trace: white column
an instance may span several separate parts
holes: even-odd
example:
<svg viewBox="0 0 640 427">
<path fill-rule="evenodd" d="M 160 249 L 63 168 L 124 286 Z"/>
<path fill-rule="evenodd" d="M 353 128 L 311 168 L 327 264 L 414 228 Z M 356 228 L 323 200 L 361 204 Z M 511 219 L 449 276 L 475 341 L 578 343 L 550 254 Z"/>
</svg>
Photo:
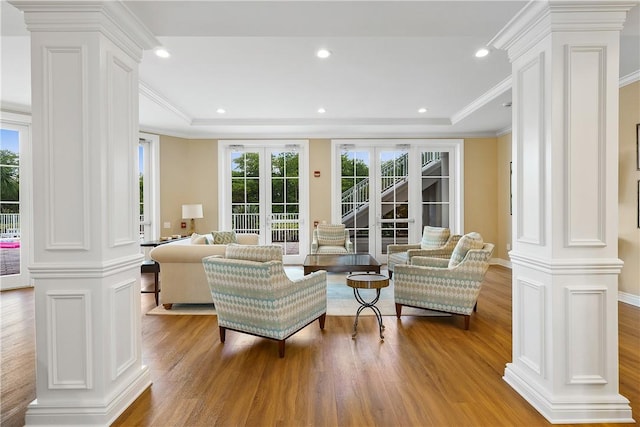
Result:
<svg viewBox="0 0 640 427">
<path fill-rule="evenodd" d="M 510 254 L 513 268 L 513 361 L 506 366 L 504 379 L 552 423 L 613 422 L 633 422 L 629 401 L 619 394 L 617 284 L 622 265 L 617 253 L 618 219 L 618 119 L 619 34 L 627 12 L 635 3 L 611 1 L 531 2 L 491 41 L 494 47 L 508 50 L 513 72 L 513 154 L 514 176 L 513 250 Z"/>
<path fill-rule="evenodd" d="M 33 255 L 30 269 L 35 286 L 36 336 L 36 399 L 27 408 L 26 425 L 109 425 L 151 384 L 150 375 L 141 358 L 140 267 L 142 259 L 138 239 L 138 181 L 137 162 L 138 128 L 138 66 L 143 51 L 157 44 L 154 38 L 120 2 L 83 2 L 11 1 L 22 11 L 31 34 L 32 109 L 33 127 Z"/>
</svg>

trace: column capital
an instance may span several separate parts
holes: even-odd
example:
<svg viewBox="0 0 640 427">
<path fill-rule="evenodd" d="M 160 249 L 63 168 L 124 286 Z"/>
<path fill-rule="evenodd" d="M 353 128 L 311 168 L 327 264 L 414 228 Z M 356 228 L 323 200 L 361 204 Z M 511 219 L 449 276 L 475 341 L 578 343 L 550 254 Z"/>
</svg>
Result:
<svg viewBox="0 0 640 427">
<path fill-rule="evenodd" d="M 538 42 L 548 35 L 555 32 L 598 31 L 621 31 L 628 11 L 639 3 L 635 1 L 608 1 L 604 0 L 592 1 L 581 1 L 552 0 L 548 1 L 532 1 L 520 10 L 488 44 L 494 48 L 507 50 L 511 63 Z"/>
<path fill-rule="evenodd" d="M 23 12 L 27 28 L 31 32 L 100 32 L 139 63 L 142 58 L 142 50 L 151 49 L 161 44 L 141 20 L 120 1 L 95 1 L 91 0 L 75 1 L 12 0 L 9 2 Z"/>
</svg>

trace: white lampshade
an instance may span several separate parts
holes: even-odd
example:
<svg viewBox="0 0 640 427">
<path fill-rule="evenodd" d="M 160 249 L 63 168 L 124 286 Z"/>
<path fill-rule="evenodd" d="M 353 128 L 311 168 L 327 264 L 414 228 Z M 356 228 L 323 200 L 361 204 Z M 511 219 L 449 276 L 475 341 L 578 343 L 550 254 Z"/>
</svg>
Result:
<svg viewBox="0 0 640 427">
<path fill-rule="evenodd" d="M 185 219 L 203 218 L 203 211 L 202 204 L 187 204 L 182 206 L 182 218 Z"/>
</svg>

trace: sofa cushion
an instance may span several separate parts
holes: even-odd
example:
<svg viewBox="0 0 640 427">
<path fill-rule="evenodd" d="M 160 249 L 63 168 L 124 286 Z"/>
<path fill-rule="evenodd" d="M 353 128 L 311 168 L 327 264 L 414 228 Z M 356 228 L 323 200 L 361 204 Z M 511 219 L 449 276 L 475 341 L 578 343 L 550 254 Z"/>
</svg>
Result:
<svg viewBox="0 0 640 427">
<path fill-rule="evenodd" d="M 465 257 L 468 251 L 474 249 L 482 249 L 484 245 L 483 238 L 479 233 L 475 232 L 471 232 L 462 236 L 456 245 L 452 253 L 449 263 L 448 267 L 452 268 L 458 265 Z"/>
<path fill-rule="evenodd" d="M 211 234 L 213 240 L 212 244 L 228 244 L 237 243 L 237 240 L 235 231 L 212 231 Z"/>
<path fill-rule="evenodd" d="M 191 236 L 190 240 L 191 244 L 209 244 L 209 242 L 206 235 L 202 235 L 195 233 L 194 232 Z"/>
<path fill-rule="evenodd" d="M 254 245 L 244 245 L 230 244 L 226 246 L 225 258 L 237 259 L 242 260 L 259 262 L 276 261 L 282 261 L 282 247 L 275 245 L 266 245 L 262 246 Z"/>
<path fill-rule="evenodd" d="M 449 238 L 450 234 L 450 229 L 448 228 L 425 226 L 423 230 L 423 234 L 421 242 L 421 249 L 433 249 L 438 248 L 444 246 L 447 242 Z"/>
</svg>

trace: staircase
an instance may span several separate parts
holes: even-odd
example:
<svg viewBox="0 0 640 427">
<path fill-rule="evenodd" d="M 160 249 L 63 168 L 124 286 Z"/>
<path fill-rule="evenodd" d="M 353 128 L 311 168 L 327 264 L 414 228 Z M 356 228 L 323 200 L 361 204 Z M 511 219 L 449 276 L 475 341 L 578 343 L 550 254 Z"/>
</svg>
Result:
<svg viewBox="0 0 640 427">
<path fill-rule="evenodd" d="M 353 228 L 355 218 L 360 228 L 368 225 L 368 213 L 370 202 L 369 192 L 370 184 L 369 178 L 365 178 L 353 187 L 342 193 L 341 201 L 342 211 L 342 222 L 348 228 Z M 381 169 L 382 182 L 381 197 L 383 201 L 390 200 L 394 193 L 407 191 L 408 183 L 408 158 L 409 154 L 406 153 L 395 161 L 390 161 L 383 165 Z M 430 169 L 436 169 L 441 167 L 440 152 L 424 152 L 422 155 L 421 168 L 423 173 Z M 422 180 L 423 186 L 423 191 L 435 182 L 434 180 Z M 387 212 L 381 212 L 382 216 L 388 213 L 388 209 Z"/>
</svg>

